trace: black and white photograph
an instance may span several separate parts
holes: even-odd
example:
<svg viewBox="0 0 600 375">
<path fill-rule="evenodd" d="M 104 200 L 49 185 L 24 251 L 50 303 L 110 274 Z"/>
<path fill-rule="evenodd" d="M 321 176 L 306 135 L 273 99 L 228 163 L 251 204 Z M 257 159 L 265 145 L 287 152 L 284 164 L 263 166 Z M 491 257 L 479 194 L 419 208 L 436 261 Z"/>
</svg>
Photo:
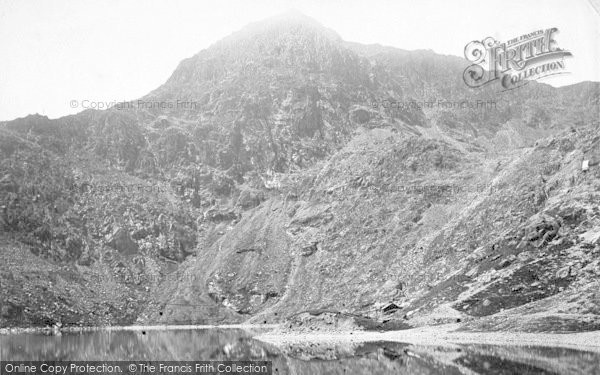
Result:
<svg viewBox="0 0 600 375">
<path fill-rule="evenodd" d="M 600 0 L 222 0 L 0 0 L 0 375 L 201 375 L 205 374 L 302 375 L 511 375 L 600 375 Z"/>
</svg>

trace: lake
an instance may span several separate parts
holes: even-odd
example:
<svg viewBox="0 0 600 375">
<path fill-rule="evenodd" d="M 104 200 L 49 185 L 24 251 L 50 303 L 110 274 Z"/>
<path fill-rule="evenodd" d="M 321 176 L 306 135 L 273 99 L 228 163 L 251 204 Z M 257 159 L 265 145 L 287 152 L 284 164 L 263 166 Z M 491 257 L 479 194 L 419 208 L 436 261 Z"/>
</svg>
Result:
<svg viewBox="0 0 600 375">
<path fill-rule="evenodd" d="M 90 361 L 123 360 L 150 361 L 251 360 L 272 362 L 273 374 L 305 374 L 309 375 L 326 374 L 471 374 L 600 374 L 600 354 L 596 352 L 580 351 L 575 349 L 535 346 L 508 346 L 473 344 L 433 346 L 387 341 L 327 343 L 321 342 L 306 342 L 276 345 L 257 340 L 253 338 L 264 330 L 212 329 L 104 331 L 64 333 L 58 336 L 39 334 L 20 334 L 0 335 L 0 357 L 3 361 L 60 360 L 86 360 Z"/>
</svg>

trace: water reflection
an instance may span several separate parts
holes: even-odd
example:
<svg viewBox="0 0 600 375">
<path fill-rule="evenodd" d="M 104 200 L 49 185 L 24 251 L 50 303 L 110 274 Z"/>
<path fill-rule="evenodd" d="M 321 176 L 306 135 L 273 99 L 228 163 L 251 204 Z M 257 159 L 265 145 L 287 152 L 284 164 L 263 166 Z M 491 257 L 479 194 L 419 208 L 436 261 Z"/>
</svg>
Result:
<svg viewBox="0 0 600 375">
<path fill-rule="evenodd" d="M 257 333 L 233 329 L 207 329 L 203 330 L 159 331 L 121 331 L 70 333 L 54 336 L 27 334 L 0 336 L 0 359 L 5 360 L 175 360 L 265 360 L 273 362 L 273 374 L 280 374 L 453 374 L 600 374 L 600 354 L 569 349 L 533 347 L 517 347 L 482 345 L 464 345 L 449 347 L 431 347 L 384 341 L 348 344 L 303 343 L 278 347 L 258 341 L 251 337 Z"/>
</svg>

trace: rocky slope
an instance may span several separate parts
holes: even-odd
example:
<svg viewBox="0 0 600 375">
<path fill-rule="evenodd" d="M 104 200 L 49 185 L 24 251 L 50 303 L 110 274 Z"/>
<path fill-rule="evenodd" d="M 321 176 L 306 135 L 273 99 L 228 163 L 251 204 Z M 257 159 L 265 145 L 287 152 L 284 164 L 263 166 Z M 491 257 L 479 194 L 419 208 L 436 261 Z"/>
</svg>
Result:
<svg viewBox="0 0 600 375">
<path fill-rule="evenodd" d="M 570 330 L 598 328 L 599 215 L 600 84 L 587 82 L 559 89 L 533 82 L 520 89 L 502 93 L 489 89 L 471 90 L 461 81 L 466 60 L 425 51 L 409 51 L 350 43 L 303 15 L 289 14 L 246 27 L 181 63 L 166 83 L 143 98 L 102 111 L 90 111 L 54 120 L 35 115 L 0 124 L 0 193 L 3 263 L 0 267 L 1 326 L 63 324 L 276 322 L 308 309 L 325 309 L 418 325 L 460 320 L 470 329 Z M 589 171 L 581 171 L 582 160 L 592 160 Z"/>
</svg>

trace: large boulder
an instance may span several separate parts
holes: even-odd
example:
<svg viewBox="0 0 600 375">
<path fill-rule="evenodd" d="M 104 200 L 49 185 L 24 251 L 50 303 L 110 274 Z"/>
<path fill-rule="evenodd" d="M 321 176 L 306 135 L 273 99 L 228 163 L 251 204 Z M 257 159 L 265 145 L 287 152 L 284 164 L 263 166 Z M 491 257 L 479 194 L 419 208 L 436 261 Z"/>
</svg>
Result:
<svg viewBox="0 0 600 375">
<path fill-rule="evenodd" d="M 219 210 L 214 208 L 210 209 L 204 213 L 204 220 L 216 223 L 227 221 L 231 221 L 237 219 L 238 215 L 234 211 L 230 210 Z"/>
<path fill-rule="evenodd" d="M 368 122 L 371 118 L 371 116 L 370 112 L 362 108 L 357 108 L 359 109 L 355 109 L 350 112 L 350 117 L 353 122 L 360 124 L 364 124 Z"/>
<path fill-rule="evenodd" d="M 137 253 L 139 249 L 137 243 L 131 238 L 130 234 L 126 230 L 121 227 L 117 227 L 107 238 L 107 245 L 112 248 L 124 254 L 133 254 Z"/>
<path fill-rule="evenodd" d="M 240 192 L 236 205 L 237 206 L 243 209 L 249 209 L 258 206 L 261 202 L 265 200 L 264 193 L 259 190 L 253 189 L 245 189 Z"/>
</svg>

